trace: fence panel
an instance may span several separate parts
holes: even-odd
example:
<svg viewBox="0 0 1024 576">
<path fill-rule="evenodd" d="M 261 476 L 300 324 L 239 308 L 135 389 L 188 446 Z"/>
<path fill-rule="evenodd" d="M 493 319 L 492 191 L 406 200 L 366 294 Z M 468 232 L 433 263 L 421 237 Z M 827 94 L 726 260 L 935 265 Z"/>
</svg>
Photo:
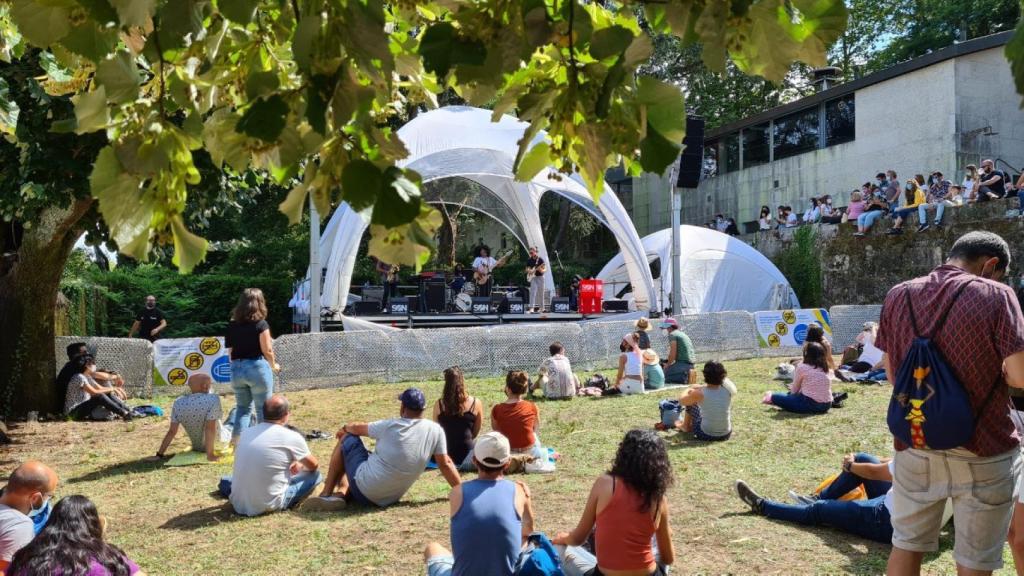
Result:
<svg viewBox="0 0 1024 576">
<path fill-rule="evenodd" d="M 860 306 L 835 306 L 830 309 L 830 313 L 833 329 L 833 348 L 835 353 L 841 353 L 844 348 L 854 343 L 857 335 L 863 328 L 863 323 L 870 321 L 878 323 L 882 305 L 862 305 Z"/>
<path fill-rule="evenodd" d="M 122 375 L 125 381 L 126 392 L 133 397 L 150 398 L 153 393 L 153 346 L 148 340 L 134 338 L 86 337 L 73 336 L 71 337 L 57 337 L 54 342 L 56 358 L 55 375 L 60 371 L 67 359 L 66 347 L 72 343 L 85 342 L 90 354 L 96 358 L 97 365 L 100 370 L 115 371 Z"/>
<path fill-rule="evenodd" d="M 389 332 L 395 362 L 392 368 L 389 381 L 396 381 L 420 378 L 439 378 L 445 368 L 455 365 L 460 366 L 466 374 L 488 375 L 494 373 L 489 331 L 488 327 L 469 327 L 467 328 L 443 328 Z"/>
<path fill-rule="evenodd" d="M 318 387 L 339 387 L 361 383 L 385 381 L 389 379 L 390 367 L 394 365 L 390 334 L 378 331 L 359 331 L 285 335 L 275 340 L 274 348 L 282 369 L 275 387 L 279 390 Z"/>
</svg>

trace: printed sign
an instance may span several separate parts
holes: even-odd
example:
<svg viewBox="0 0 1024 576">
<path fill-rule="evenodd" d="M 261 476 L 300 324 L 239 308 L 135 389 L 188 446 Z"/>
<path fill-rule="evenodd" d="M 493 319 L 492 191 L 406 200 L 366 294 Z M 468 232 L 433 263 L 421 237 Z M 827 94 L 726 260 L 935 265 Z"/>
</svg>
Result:
<svg viewBox="0 0 1024 576">
<path fill-rule="evenodd" d="M 758 338 L 759 346 L 763 348 L 792 347 L 802 346 L 806 337 L 808 327 L 812 324 L 817 324 L 823 327 L 827 337 L 832 335 L 830 318 L 826 309 L 799 309 L 797 310 L 783 310 L 755 312 L 754 317 Z"/>
<path fill-rule="evenodd" d="M 184 386 L 191 375 L 197 373 L 209 374 L 218 383 L 226 383 L 230 381 L 230 361 L 221 338 L 207 337 L 209 338 L 161 339 L 154 342 L 154 384 L 158 386 Z"/>
</svg>

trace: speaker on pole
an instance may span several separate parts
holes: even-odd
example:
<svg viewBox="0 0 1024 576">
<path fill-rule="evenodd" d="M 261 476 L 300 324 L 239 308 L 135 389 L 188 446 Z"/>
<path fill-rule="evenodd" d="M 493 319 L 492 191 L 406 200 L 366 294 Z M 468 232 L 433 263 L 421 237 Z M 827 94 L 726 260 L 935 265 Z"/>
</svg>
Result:
<svg viewBox="0 0 1024 576">
<path fill-rule="evenodd" d="M 683 148 L 680 160 L 680 167 L 677 186 L 681 188 L 697 188 L 701 177 L 703 166 L 704 133 L 705 123 L 703 118 L 696 116 L 688 116 L 686 122 L 686 133 L 682 143 Z"/>
</svg>

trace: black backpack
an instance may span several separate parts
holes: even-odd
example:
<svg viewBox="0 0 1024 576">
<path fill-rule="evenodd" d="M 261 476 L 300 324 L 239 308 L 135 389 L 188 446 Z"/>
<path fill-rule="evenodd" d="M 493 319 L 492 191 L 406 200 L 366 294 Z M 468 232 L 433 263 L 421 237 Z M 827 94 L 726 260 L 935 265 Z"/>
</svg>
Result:
<svg viewBox="0 0 1024 576">
<path fill-rule="evenodd" d="M 586 383 L 586 387 L 592 387 L 597 388 L 603 391 L 609 388 L 609 384 L 608 380 L 603 374 L 595 373 L 588 379 Z"/>
</svg>

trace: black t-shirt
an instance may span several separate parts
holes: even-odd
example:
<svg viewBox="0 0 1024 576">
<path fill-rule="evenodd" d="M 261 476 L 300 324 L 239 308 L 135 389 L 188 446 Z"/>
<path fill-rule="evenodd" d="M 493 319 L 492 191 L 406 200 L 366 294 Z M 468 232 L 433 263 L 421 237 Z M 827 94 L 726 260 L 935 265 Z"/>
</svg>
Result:
<svg viewBox="0 0 1024 576">
<path fill-rule="evenodd" d="M 76 363 L 68 360 L 62 368 L 56 378 L 56 386 L 59 399 L 60 398 L 65 398 L 67 393 L 67 388 L 72 378 L 77 372 L 77 367 Z"/>
<path fill-rule="evenodd" d="M 151 309 L 146 308 L 141 309 L 137 314 L 135 319 L 140 323 L 139 328 L 139 333 L 141 337 L 151 341 L 158 338 L 151 335 L 151 331 L 157 327 L 164 319 L 164 313 L 158 308 L 155 307 Z"/>
<path fill-rule="evenodd" d="M 268 324 L 264 319 L 256 322 L 237 323 L 233 321 L 229 323 L 225 337 L 225 347 L 231 349 L 231 360 L 246 359 L 258 359 L 263 357 L 260 341 L 260 334 L 270 328 Z"/>
<path fill-rule="evenodd" d="M 525 265 L 529 268 L 533 268 L 544 264 L 544 259 L 539 256 L 535 258 L 528 258 Z"/>
<path fill-rule="evenodd" d="M 980 181 L 986 181 L 996 176 L 1000 176 L 999 181 L 986 187 L 990 192 L 1000 197 L 1005 196 L 1005 187 L 1007 176 L 1004 171 L 994 170 L 987 174 L 982 173 L 980 176 Z"/>
</svg>

